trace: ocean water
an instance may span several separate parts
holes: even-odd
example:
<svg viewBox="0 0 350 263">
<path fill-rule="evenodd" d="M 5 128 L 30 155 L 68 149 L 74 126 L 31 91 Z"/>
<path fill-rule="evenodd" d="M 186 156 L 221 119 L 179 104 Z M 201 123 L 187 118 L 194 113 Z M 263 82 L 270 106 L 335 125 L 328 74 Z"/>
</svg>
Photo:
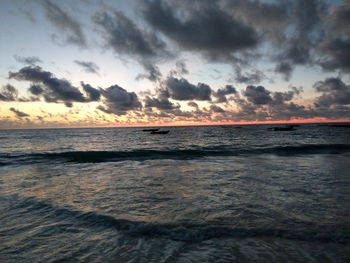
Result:
<svg viewBox="0 0 350 263">
<path fill-rule="evenodd" d="M 151 134 L 139 128 L 63 129 L 41 130 L 0 130 L 0 262 L 350 262 L 350 131 L 349 127 L 313 124 L 304 124 L 291 131 L 273 131 L 267 125 L 180 127 L 167 127 L 169 134 Z"/>
</svg>

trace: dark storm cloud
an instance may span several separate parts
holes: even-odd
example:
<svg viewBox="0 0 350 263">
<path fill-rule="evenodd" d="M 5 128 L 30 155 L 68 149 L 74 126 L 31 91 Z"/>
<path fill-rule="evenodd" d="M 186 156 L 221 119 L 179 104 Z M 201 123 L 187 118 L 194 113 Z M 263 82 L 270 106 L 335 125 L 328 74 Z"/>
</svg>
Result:
<svg viewBox="0 0 350 263">
<path fill-rule="evenodd" d="M 166 98 L 152 98 L 148 96 L 147 96 L 144 101 L 146 109 L 147 108 L 152 108 L 152 107 L 156 108 L 160 110 L 172 110 L 180 107 L 180 105 L 172 103 Z"/>
<path fill-rule="evenodd" d="M 9 110 L 15 113 L 18 118 L 26 117 L 30 116 L 30 115 L 15 109 L 16 108 L 11 107 Z"/>
<path fill-rule="evenodd" d="M 175 63 L 176 69 L 170 71 L 168 75 L 172 77 L 182 77 L 184 75 L 188 74 L 189 72 L 186 67 L 186 65 L 184 60 L 180 60 Z"/>
<path fill-rule="evenodd" d="M 213 92 L 213 96 L 217 98 L 217 99 L 216 103 L 220 103 L 227 102 L 227 100 L 226 95 L 235 94 L 237 93 L 236 89 L 231 85 L 227 85 L 223 88 L 219 89 L 215 92 Z"/>
<path fill-rule="evenodd" d="M 57 5 L 53 3 L 49 0 L 40 0 L 39 2 L 43 7 L 45 11 L 46 16 L 48 19 L 59 31 L 67 34 L 67 40 L 66 38 L 67 43 L 73 44 L 77 45 L 81 47 L 86 47 L 86 40 L 81 27 L 80 23 L 69 14 L 63 10 Z"/>
<path fill-rule="evenodd" d="M 322 47 L 321 47 L 325 54 L 329 55 L 328 56 L 322 63 L 322 67 L 326 70 L 332 71 L 336 69 L 338 69 L 342 70 L 346 72 L 350 72 L 350 38 L 346 39 L 336 38 L 338 39 L 327 40 L 323 43 Z"/>
<path fill-rule="evenodd" d="M 147 73 L 148 74 L 139 74 L 136 78 L 136 80 L 144 79 L 144 78 L 148 79 L 153 82 L 161 79 L 161 73 L 159 69 L 156 65 L 150 64 L 148 63 L 143 65 L 144 68 Z"/>
<path fill-rule="evenodd" d="M 235 70 L 235 76 L 234 78 L 235 82 L 239 83 L 250 84 L 255 84 L 259 83 L 266 78 L 265 74 L 262 71 L 258 70 L 254 70 L 250 72 L 242 73 L 242 71 L 241 67 L 237 66 Z"/>
<path fill-rule="evenodd" d="M 248 86 L 241 94 L 235 91 L 233 87 L 227 86 L 218 93 L 222 96 L 231 93 L 235 95 L 231 98 L 238 110 L 233 111 L 229 108 L 224 108 L 217 105 L 218 102 L 211 102 L 209 109 L 205 108 L 199 109 L 199 105 L 192 101 L 188 102 L 187 105 L 195 109 L 191 111 L 182 111 L 180 107 L 174 108 L 170 106 L 159 106 L 161 100 L 147 98 L 145 104 L 149 104 L 143 112 L 150 120 L 156 120 L 159 118 L 164 118 L 169 121 L 192 121 L 196 122 L 221 121 L 274 121 L 281 120 L 323 118 L 333 119 L 346 118 L 350 116 L 350 87 L 344 83 L 339 79 L 334 78 L 319 82 L 314 85 L 315 90 L 323 94 L 315 100 L 315 107 L 299 105 L 294 102 L 295 97 L 301 95 L 303 88 L 290 87 L 289 90 L 282 92 L 273 92 L 262 86 Z M 171 95 L 171 91 L 168 95 L 166 90 L 161 93 L 164 98 Z M 158 109 L 159 111 L 146 110 L 151 106 Z"/>
<path fill-rule="evenodd" d="M 0 101 L 4 101 L 11 102 L 9 101 L 26 102 L 31 102 L 38 101 L 38 98 L 35 96 L 29 97 L 31 98 L 19 97 L 18 92 L 18 90 L 13 86 L 9 84 L 6 85 L 1 88 L 0 93 Z M 34 95 L 36 94 L 31 93 Z"/>
<path fill-rule="evenodd" d="M 317 92 L 322 93 L 322 95 L 316 99 L 315 104 L 316 107 L 323 107 L 328 108 L 335 105 L 349 105 L 350 103 L 350 86 L 345 84 L 341 79 L 337 78 L 329 78 L 324 81 L 320 81 L 316 83 L 315 82 L 314 88 L 315 88 Z"/>
<path fill-rule="evenodd" d="M 311 34 L 321 26 L 322 19 L 326 16 L 326 12 L 328 7 L 323 0 L 318 0 L 307 0 L 309 1 L 301 0 L 294 1 L 295 9 L 294 9 L 296 21 L 297 29 L 298 30 L 297 34 L 303 37 L 307 37 Z"/>
<path fill-rule="evenodd" d="M 249 85 L 251 86 L 247 86 L 245 92 L 244 90 L 244 95 L 247 97 L 248 101 L 249 101 L 256 105 L 265 105 L 269 103 L 273 100 L 272 99 L 270 95 L 270 91 L 266 90 L 263 86 L 255 86 Z"/>
<path fill-rule="evenodd" d="M 26 81 L 39 82 L 43 82 L 46 80 L 50 80 L 52 77 L 52 73 L 45 71 L 42 70 L 42 68 L 37 66 L 38 67 L 25 67 L 21 69 L 17 72 L 9 72 L 9 78 L 13 78 L 20 81 L 22 80 Z"/>
<path fill-rule="evenodd" d="M 267 77 L 258 69 L 248 72 L 243 72 L 243 67 L 262 57 L 266 58 L 275 64 L 275 72 L 283 75 L 285 80 L 289 80 L 296 66 L 315 65 L 321 65 L 326 69 L 348 69 L 348 40 L 341 37 L 325 43 L 325 39 L 329 34 L 327 27 L 327 16 L 331 16 L 332 23 L 339 25 L 341 33 L 349 31 L 348 26 L 340 25 L 348 22 L 348 2 L 337 8 L 330 14 L 330 8 L 324 0 L 296 0 L 274 1 L 244 0 L 192 1 L 190 6 L 187 1 L 149 0 L 140 0 L 141 12 L 144 18 L 152 28 L 162 33 L 173 43 L 177 44 L 183 51 L 197 51 L 207 59 L 213 61 L 217 61 L 234 65 L 236 70 L 235 82 L 250 84 L 257 84 Z M 261 52 L 258 48 L 266 44 L 272 49 Z M 324 46 L 320 50 L 320 45 Z"/>
<path fill-rule="evenodd" d="M 89 99 L 87 100 L 92 101 L 100 101 L 101 91 L 97 89 L 92 87 L 92 86 L 88 84 L 84 84 L 84 82 L 81 82 L 81 87 L 82 85 L 83 89 L 88 96 Z"/>
<path fill-rule="evenodd" d="M 323 94 L 315 100 L 315 107 L 299 105 L 293 102 L 293 99 L 302 92 L 302 88 L 298 88 L 292 87 L 291 90 L 284 92 L 273 92 L 261 86 L 257 87 L 248 86 L 246 90 L 242 93 L 243 97 L 238 96 L 232 97 L 238 108 L 238 112 L 231 112 L 232 121 L 266 121 L 299 119 L 322 118 L 332 119 L 347 118 L 350 116 L 350 87 L 342 82 L 342 80 L 335 78 L 331 78 L 316 83 L 314 86 L 315 90 Z M 225 114 L 228 114 L 227 110 Z"/>
<path fill-rule="evenodd" d="M 281 39 L 283 39 L 278 46 L 275 46 L 276 50 L 280 50 L 276 60 L 277 64 L 275 68 L 275 72 L 280 73 L 284 76 L 285 80 L 289 80 L 295 67 L 299 65 L 314 65 L 319 63 L 319 56 L 324 56 L 324 50 L 320 50 L 319 48 L 329 33 L 327 30 L 327 17 L 329 14 L 329 7 L 325 0 L 312 0 L 308 1 L 300 0 L 294 1 L 284 1 L 287 7 L 286 20 L 287 22 Z"/>
<path fill-rule="evenodd" d="M 14 56 L 15 60 L 18 62 L 32 66 L 36 66 L 38 63 L 42 63 L 42 61 L 37 57 L 23 57 L 15 55 Z"/>
<path fill-rule="evenodd" d="M 34 84 L 30 86 L 28 90 L 30 93 L 36 96 L 37 96 L 43 93 L 44 91 L 44 89 L 39 85 Z"/>
<path fill-rule="evenodd" d="M 231 57 L 231 53 L 242 49 L 255 47 L 258 42 L 258 37 L 255 31 L 250 27 L 237 20 L 231 15 L 221 9 L 219 5 L 214 2 L 206 1 L 201 2 L 195 1 L 194 5 L 183 5 L 181 1 L 175 2 L 155 0 L 151 1 L 146 0 L 142 2 L 142 12 L 145 19 L 152 27 L 161 32 L 176 43 L 185 50 L 199 51 L 208 54 L 208 57 L 215 58 L 226 56 Z M 180 18 L 180 13 L 182 13 L 184 18 Z"/>
<path fill-rule="evenodd" d="M 3 86 L 0 92 L 0 101 L 16 101 L 18 96 L 18 92 L 16 88 L 13 86 L 9 84 Z"/>
<path fill-rule="evenodd" d="M 206 101 L 204 100 L 210 101 L 211 99 L 211 94 L 212 90 L 211 89 L 208 85 L 201 83 L 196 84 L 198 85 L 194 85 L 190 83 L 185 79 L 183 78 L 179 79 L 174 77 L 168 77 L 165 82 L 165 84 L 167 91 L 168 91 L 171 98 L 177 100 L 199 100 Z"/>
<path fill-rule="evenodd" d="M 329 17 L 329 18 L 331 25 L 331 29 L 341 34 L 344 34 L 348 36 L 350 35 L 350 2 L 348 1 L 343 1 L 343 4 L 338 7 L 335 7 L 332 11 Z"/>
<path fill-rule="evenodd" d="M 96 63 L 92 62 L 85 61 L 81 61 L 75 60 L 74 62 L 78 65 L 82 67 L 83 68 L 85 72 L 89 73 L 93 73 L 98 75 L 99 73 L 100 68 L 99 67 Z"/>
<path fill-rule="evenodd" d="M 97 108 L 109 114 L 124 115 L 129 111 L 135 110 L 139 110 L 143 107 L 138 97 L 135 92 L 129 92 L 122 88 L 117 85 L 114 85 L 104 90 L 101 90 L 102 95 L 105 99 L 104 102 L 105 106 L 100 106 Z"/>
<path fill-rule="evenodd" d="M 275 72 L 278 73 L 282 74 L 285 80 L 288 81 L 290 78 L 294 68 L 292 64 L 289 62 L 288 62 L 284 61 L 286 62 L 281 62 L 277 64 L 275 68 Z"/>
<path fill-rule="evenodd" d="M 329 71 L 339 70 L 346 73 L 350 73 L 350 5 L 350 1 L 343 1 L 342 5 L 333 8 L 330 13 L 327 20 L 328 24 L 328 32 L 326 32 L 326 37 L 320 45 L 319 49 L 323 55 L 320 60 L 322 66 L 324 70 Z"/>
<path fill-rule="evenodd" d="M 294 97 L 302 92 L 301 88 L 292 87 L 290 91 L 282 92 L 272 92 L 261 86 L 256 87 L 254 86 L 248 86 L 243 93 L 243 98 L 238 95 L 233 98 L 238 108 L 238 112 L 230 112 L 234 121 L 251 121 L 284 120 L 289 120 L 295 118 L 312 118 L 318 116 L 314 110 L 301 105 L 296 104 L 292 101 Z"/>
<path fill-rule="evenodd" d="M 225 111 L 220 107 L 215 105 L 211 105 L 210 108 L 211 111 L 215 113 L 224 113 Z"/>
<path fill-rule="evenodd" d="M 285 80 L 289 79 L 296 65 L 308 65 L 316 62 L 315 54 L 317 46 L 321 43 L 325 34 L 324 23 L 328 7 L 323 0 L 312 0 L 308 1 L 300 0 L 292 1 L 288 0 L 282 1 L 271 1 L 267 3 L 263 1 L 237 0 L 228 1 L 223 0 L 224 6 L 236 17 L 240 19 L 247 25 L 251 25 L 254 30 L 259 33 L 259 45 L 267 43 L 272 49 L 272 53 L 264 53 L 263 55 L 271 59 L 273 63 L 276 63 L 275 68 L 275 73 L 280 73 L 284 76 Z M 258 73 L 263 73 L 257 70 L 255 74 L 240 74 L 240 72 L 236 72 L 236 81 L 249 84 L 255 84 L 259 83 L 259 78 L 264 80 L 264 75 Z"/>
<path fill-rule="evenodd" d="M 312 62 L 311 51 L 315 45 L 317 45 L 322 38 L 324 33 L 323 30 L 323 21 L 327 11 L 327 5 L 321 0 L 298 0 L 290 2 L 291 10 L 291 24 L 295 23 L 295 30 L 294 34 L 286 34 L 286 48 L 279 56 L 279 60 L 285 61 L 293 65 L 304 65 Z"/>
<path fill-rule="evenodd" d="M 134 55 L 138 55 L 143 58 L 143 57 L 148 58 L 156 56 L 159 51 L 165 47 L 165 43 L 160 40 L 154 33 L 142 31 L 135 23 L 126 16 L 123 12 L 115 10 L 113 16 L 105 12 L 95 14 L 93 20 L 97 25 L 101 26 L 106 34 L 106 38 L 111 48 L 113 48 L 116 53 L 124 53 Z"/>
<path fill-rule="evenodd" d="M 276 105 L 280 105 L 292 100 L 295 96 L 296 95 L 298 95 L 303 91 L 302 88 L 291 87 L 292 90 L 291 91 L 283 92 L 274 92 L 272 98 L 271 104 Z"/>
<path fill-rule="evenodd" d="M 137 25 L 122 12 L 114 10 L 113 15 L 105 12 L 96 13 L 93 18 L 93 21 L 102 28 L 104 36 L 106 39 L 108 46 L 113 49 L 116 54 L 127 55 L 133 57 L 141 63 L 149 74 L 147 75 L 143 75 L 140 77 L 147 77 L 153 81 L 159 79 L 160 72 L 153 63 L 161 58 L 166 58 L 170 56 L 170 54 L 166 49 L 166 44 L 153 32 L 141 30 Z"/>
<path fill-rule="evenodd" d="M 83 87 L 85 91 L 89 96 L 88 98 L 83 95 L 78 88 L 72 86 L 70 82 L 64 79 L 59 79 L 55 77 L 52 73 L 47 71 L 43 71 L 40 67 L 25 67 L 17 72 L 9 72 L 9 77 L 21 81 L 29 81 L 33 82 L 37 85 L 42 83 L 42 86 L 33 88 L 33 86 L 28 90 L 34 95 L 42 95 L 46 102 L 62 102 L 66 104 L 66 106 L 71 107 L 73 102 L 88 102 L 100 99 L 97 95 L 99 91 L 93 88 L 89 85 L 85 87 Z"/>
<path fill-rule="evenodd" d="M 295 118 L 299 118 L 303 119 L 308 118 L 313 118 L 317 116 L 313 110 L 304 106 L 295 104 L 296 103 L 290 102 L 288 103 L 287 103 L 271 105 L 268 107 L 263 111 L 260 111 L 266 113 L 268 117 L 267 116 L 266 120 L 289 120 Z"/>
<path fill-rule="evenodd" d="M 224 0 L 225 7 L 228 8 L 229 11 L 240 19 L 245 21 L 246 23 L 254 25 L 254 27 L 264 28 L 275 28 L 286 22 L 287 10 L 288 6 L 286 5 L 286 1 L 269 2 L 265 2 L 257 0 L 252 1 L 250 0 Z"/>
<path fill-rule="evenodd" d="M 188 106 L 198 109 L 198 107 L 199 107 L 197 103 L 191 101 L 191 102 L 186 103 L 188 104 Z"/>
</svg>

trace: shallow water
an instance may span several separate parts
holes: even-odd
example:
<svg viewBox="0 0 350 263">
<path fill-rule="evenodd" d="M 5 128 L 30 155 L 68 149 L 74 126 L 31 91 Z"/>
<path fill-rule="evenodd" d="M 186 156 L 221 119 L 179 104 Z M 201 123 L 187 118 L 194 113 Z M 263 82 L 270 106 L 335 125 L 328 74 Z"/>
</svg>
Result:
<svg viewBox="0 0 350 263">
<path fill-rule="evenodd" d="M 0 131 L 0 261 L 9 262 L 77 262 L 250 262 L 350 262 L 350 129 L 345 128 L 315 125 L 302 125 L 293 131 L 274 132 L 265 125 L 250 126 L 169 127 L 170 133 L 166 135 L 153 135 L 143 132 L 141 128 L 74 129 Z"/>
</svg>

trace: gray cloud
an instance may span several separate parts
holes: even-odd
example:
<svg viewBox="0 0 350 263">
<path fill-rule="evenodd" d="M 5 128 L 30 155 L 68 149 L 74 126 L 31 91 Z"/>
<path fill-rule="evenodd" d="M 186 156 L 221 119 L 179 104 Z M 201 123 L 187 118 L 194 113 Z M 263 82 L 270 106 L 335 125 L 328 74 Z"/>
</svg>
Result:
<svg viewBox="0 0 350 263">
<path fill-rule="evenodd" d="M 223 108 L 215 104 L 219 101 L 213 102 L 208 109 L 199 110 L 198 105 L 192 101 L 188 102 L 187 105 L 196 109 L 191 111 L 183 111 L 179 108 L 173 109 L 164 107 L 163 109 L 159 106 L 160 113 L 149 111 L 143 112 L 150 118 L 164 118 L 173 121 L 177 120 L 182 121 L 257 121 L 269 121 L 298 119 L 323 118 L 333 119 L 346 118 L 350 116 L 350 87 L 339 79 L 331 78 L 324 81 L 317 82 L 313 87 L 322 95 L 315 99 L 315 107 L 299 105 L 293 102 L 296 96 L 300 95 L 303 90 L 302 88 L 291 87 L 288 91 L 282 92 L 273 92 L 262 86 L 247 86 L 242 94 L 234 93 L 235 89 L 233 87 L 227 86 L 218 93 L 224 96 L 229 93 L 235 94 L 232 99 L 239 111 L 233 111 L 228 108 Z M 163 96 L 167 96 L 167 91 L 163 91 Z M 156 100 L 152 102 L 156 104 Z"/>
<path fill-rule="evenodd" d="M 225 111 L 220 107 L 216 105 L 211 105 L 210 108 L 211 111 L 215 113 L 224 113 Z"/>
<path fill-rule="evenodd" d="M 284 78 L 284 80 L 288 81 L 290 78 L 294 68 L 294 64 L 293 66 L 292 63 L 284 61 L 277 64 L 275 68 L 275 72 L 278 73 L 282 74 Z"/>
<path fill-rule="evenodd" d="M 147 63 L 149 64 L 144 64 L 143 66 L 147 73 L 148 74 L 139 74 L 136 78 L 136 80 L 144 79 L 144 78 L 148 79 L 153 82 L 161 79 L 161 73 L 156 65 L 151 64 Z"/>
<path fill-rule="evenodd" d="M 18 90 L 13 86 L 9 84 L 6 85 L 1 88 L 0 93 L 0 101 L 5 101 L 9 102 L 13 101 L 22 102 L 31 102 L 38 101 L 38 98 L 35 96 L 29 97 L 31 98 L 19 97 Z M 28 91 L 34 95 L 36 95 L 35 94 L 31 92 L 30 87 Z M 35 88 L 34 86 L 33 91 Z"/>
<path fill-rule="evenodd" d="M 244 97 L 236 96 L 233 98 L 239 110 L 231 113 L 233 120 L 238 121 L 256 121 L 279 120 L 289 120 L 295 118 L 311 118 L 319 116 L 316 111 L 310 108 L 306 108 L 305 106 L 295 104 L 292 100 L 295 95 L 299 95 L 303 89 L 292 87 L 290 91 L 284 92 L 272 92 L 261 86 L 256 87 L 254 86 L 248 86 L 243 94 Z"/>
<path fill-rule="evenodd" d="M 283 75 L 285 80 L 289 80 L 295 67 L 299 65 L 313 65 L 321 63 L 324 69 L 348 69 L 348 41 L 341 37 L 342 42 L 338 41 L 323 43 L 327 32 L 327 16 L 330 15 L 334 24 L 347 23 L 347 12 L 345 8 L 345 1 L 342 7 L 337 8 L 330 14 L 328 5 L 322 0 L 295 0 L 276 1 L 244 0 L 192 1 L 190 6 L 187 1 L 151 0 L 140 0 L 141 12 L 145 20 L 156 30 L 164 34 L 172 43 L 176 43 L 181 50 L 190 51 L 197 51 L 210 61 L 217 61 L 231 64 L 235 66 L 235 83 L 258 84 L 266 77 L 264 73 L 258 69 L 248 72 L 243 71 L 244 66 L 264 56 L 275 64 L 275 72 Z M 265 50 L 261 54 L 258 48 L 266 44 L 270 47 L 270 51 Z M 349 31 L 342 25 L 341 33 Z M 326 59 L 320 60 L 318 59 L 326 55 Z M 322 43 L 324 48 L 319 48 Z"/>
<path fill-rule="evenodd" d="M 165 82 L 165 85 L 170 97 L 173 99 L 178 100 L 200 100 L 204 101 L 205 100 L 210 101 L 211 99 L 211 92 L 212 92 L 211 88 L 207 85 L 202 83 L 198 83 L 197 86 L 194 85 L 190 83 L 185 79 L 183 78 L 179 79 L 174 77 L 168 77 Z"/>
<path fill-rule="evenodd" d="M 11 107 L 9 110 L 15 113 L 18 118 L 26 117 L 30 116 L 30 115 L 15 109 L 16 108 Z"/>
<path fill-rule="evenodd" d="M 180 75 L 184 75 L 189 73 L 188 68 L 187 70 L 186 65 L 184 61 L 181 60 L 176 62 L 177 72 Z"/>
<path fill-rule="evenodd" d="M 99 70 L 100 70 L 99 66 L 95 63 L 94 62 L 82 61 L 75 60 L 74 62 L 78 65 L 82 67 L 83 68 L 85 72 L 89 73 L 93 73 L 99 75 Z"/>
<path fill-rule="evenodd" d="M 129 92 L 122 88 L 117 85 L 115 85 L 103 90 L 101 90 L 102 96 L 105 98 L 104 103 L 105 106 L 100 106 L 97 108 L 109 114 L 124 115 L 129 111 L 135 110 L 139 110 L 143 107 L 137 96 L 135 92 Z"/>
<path fill-rule="evenodd" d="M 294 34 L 285 34 L 286 38 L 285 45 L 286 47 L 278 57 L 278 61 L 282 61 L 291 65 L 304 65 L 313 62 L 313 58 L 311 55 L 311 51 L 313 50 L 313 46 L 317 45 L 322 39 L 324 35 L 323 24 L 322 24 L 327 11 L 327 6 L 323 1 L 315 0 L 303 1 L 305 0 L 297 0 L 290 3 L 291 9 L 290 8 L 291 13 L 290 17 L 292 20 L 289 24 L 295 24 L 295 30 Z"/>
<path fill-rule="evenodd" d="M 264 105 L 269 104 L 272 100 L 272 99 L 270 95 L 270 91 L 266 90 L 263 86 L 255 86 L 249 85 L 251 86 L 247 86 L 245 92 L 244 90 L 244 94 L 247 98 L 248 100 L 249 101 L 256 105 Z"/>
<path fill-rule="evenodd" d="M 234 81 L 238 83 L 251 84 L 255 84 L 259 83 L 266 78 L 265 74 L 261 71 L 256 69 L 251 71 L 251 72 L 242 73 L 242 71 L 241 67 L 237 66 L 235 70 L 235 74 Z"/>
<path fill-rule="evenodd" d="M 304 90 L 301 88 L 292 87 L 291 89 L 292 89 L 291 91 L 283 92 L 274 92 L 272 98 L 271 104 L 276 105 L 280 105 L 284 104 L 284 103 L 292 100 L 295 96 L 296 95 L 298 95 Z"/>
<path fill-rule="evenodd" d="M 82 85 L 83 89 L 87 95 L 88 97 L 87 101 L 99 101 L 101 96 L 101 91 L 97 89 L 92 87 L 92 86 L 88 84 L 84 84 L 84 82 L 81 82 L 81 87 Z"/>
<path fill-rule="evenodd" d="M 339 69 L 346 72 L 350 72 L 350 39 L 344 39 L 339 38 L 335 39 L 327 40 L 323 42 L 321 47 L 325 54 L 328 55 L 322 62 L 321 66 L 322 64 L 323 69 L 330 71 L 334 71 L 335 69 Z"/>
<path fill-rule="evenodd" d="M 343 34 L 349 36 L 350 34 L 350 25 L 349 27 L 350 21 L 350 2 L 348 1 L 343 1 L 343 4 L 338 7 L 333 8 L 333 9 L 329 16 L 330 28 L 331 26 L 332 31 L 336 31 L 339 34 Z"/>
<path fill-rule="evenodd" d="M 167 98 L 152 98 L 148 96 L 147 96 L 144 101 L 145 105 L 146 108 L 150 108 L 154 107 L 160 110 L 172 110 L 180 107 L 180 105 L 176 104 L 176 105 L 168 100 Z"/>
<path fill-rule="evenodd" d="M 18 96 L 18 92 L 16 88 L 13 86 L 9 84 L 3 86 L 0 92 L 0 101 L 16 101 Z"/>
<path fill-rule="evenodd" d="M 288 23 L 290 4 L 288 1 L 271 1 L 267 2 L 258 0 L 223 0 L 223 7 L 236 18 L 251 26 L 258 32 L 260 36 L 263 36 L 270 41 L 274 43 L 279 44 L 285 40 L 284 31 Z"/>
<path fill-rule="evenodd" d="M 142 1 L 142 13 L 147 22 L 157 30 L 161 32 L 176 43 L 185 50 L 204 52 L 208 58 L 216 59 L 225 57 L 232 58 L 232 52 L 254 47 L 258 44 L 258 37 L 256 32 L 250 27 L 242 23 L 226 12 L 217 4 L 211 1 L 196 1 L 191 6 L 187 5 L 182 5 L 182 1 L 173 2 L 156 0 L 152 1 Z M 182 19 L 177 15 L 182 12 L 186 15 Z"/>
<path fill-rule="evenodd" d="M 320 81 L 314 84 L 314 88 L 318 92 L 323 94 L 315 100 L 315 106 L 321 108 L 321 107 L 328 108 L 335 105 L 350 105 L 350 86 L 345 84 L 341 79 L 337 78 L 329 78 L 324 81 Z"/>
<path fill-rule="evenodd" d="M 105 12 L 96 13 L 93 18 L 93 21 L 103 29 L 103 35 L 105 36 L 108 46 L 113 49 L 115 53 L 123 55 L 128 55 L 132 57 L 142 64 L 149 75 L 142 75 L 138 78 L 147 77 L 152 81 L 158 80 L 160 72 L 153 63 L 161 58 L 168 58 L 171 54 L 166 49 L 166 44 L 153 32 L 143 31 L 130 19 L 122 12 L 114 10 L 113 16 Z"/>
<path fill-rule="evenodd" d="M 36 96 L 37 96 L 43 93 L 44 91 L 44 90 L 41 86 L 36 84 L 32 84 L 29 88 L 28 91 L 32 94 Z"/>
<path fill-rule="evenodd" d="M 219 89 L 215 92 L 213 92 L 214 97 L 218 98 L 217 99 L 216 103 L 220 103 L 227 102 L 227 100 L 226 95 L 235 94 L 237 93 L 236 89 L 231 85 L 227 85 L 223 88 Z"/>
<path fill-rule="evenodd" d="M 23 57 L 15 55 L 14 56 L 15 60 L 18 62 L 32 66 L 36 66 L 38 63 L 42 63 L 42 61 L 37 57 Z"/>
<path fill-rule="evenodd" d="M 191 101 L 191 102 L 186 103 L 188 104 L 188 106 L 198 109 L 199 107 L 197 103 Z"/>
<path fill-rule="evenodd" d="M 40 67 L 25 67 L 17 72 L 9 72 L 9 77 L 21 81 L 29 81 L 33 82 L 37 84 L 42 84 L 42 86 L 30 87 L 29 90 L 33 95 L 39 95 L 43 96 L 46 102 L 62 102 L 66 104 L 66 106 L 71 107 L 73 102 L 88 102 L 98 100 L 99 96 L 95 95 L 100 91 L 91 87 L 83 87 L 89 96 L 90 97 L 85 97 L 80 91 L 79 89 L 71 85 L 70 82 L 64 79 L 59 79 L 54 77 L 52 73 L 47 71 L 43 71 Z"/>
<path fill-rule="evenodd" d="M 326 36 L 323 42 L 320 43 L 319 49 L 322 55 L 320 61 L 321 65 L 324 70 L 329 71 L 339 70 L 346 73 L 350 73 L 350 25 L 349 27 L 350 19 L 350 2 L 343 0 L 341 5 L 333 8 L 327 18 L 328 25 L 328 31 L 326 32 Z"/>
<path fill-rule="evenodd" d="M 53 26 L 61 32 L 67 34 L 66 42 L 72 44 L 77 45 L 80 47 L 86 47 L 86 39 L 82 29 L 80 23 L 69 14 L 63 10 L 57 5 L 53 3 L 49 0 L 40 0 L 39 2 L 43 7 L 45 11 L 46 16 Z"/>
</svg>

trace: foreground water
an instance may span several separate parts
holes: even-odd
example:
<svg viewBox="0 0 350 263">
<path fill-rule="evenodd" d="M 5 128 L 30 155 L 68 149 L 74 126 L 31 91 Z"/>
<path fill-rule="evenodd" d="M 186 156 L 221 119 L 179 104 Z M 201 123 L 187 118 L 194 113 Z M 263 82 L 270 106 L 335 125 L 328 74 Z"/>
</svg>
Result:
<svg viewBox="0 0 350 263">
<path fill-rule="evenodd" d="M 263 125 L 255 126 L 169 127 L 170 133 L 165 135 L 152 135 L 137 128 L 30 130 L 0 131 L 0 262 L 246 262 L 350 262 L 350 130 L 347 126 L 303 125 L 292 131 L 274 131 Z"/>
</svg>

